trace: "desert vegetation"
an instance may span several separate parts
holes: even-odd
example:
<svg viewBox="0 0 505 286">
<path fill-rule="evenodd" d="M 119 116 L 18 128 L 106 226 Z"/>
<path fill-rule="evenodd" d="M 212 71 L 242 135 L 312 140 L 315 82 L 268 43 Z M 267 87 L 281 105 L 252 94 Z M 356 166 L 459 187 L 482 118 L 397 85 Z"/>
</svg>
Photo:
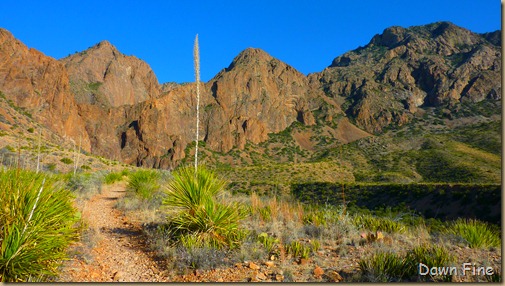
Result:
<svg viewBox="0 0 505 286">
<path fill-rule="evenodd" d="M 205 168 L 199 168 L 197 178 L 192 167 L 177 169 L 164 187 L 164 197 L 152 197 L 148 200 L 158 200 L 155 205 L 171 206 L 164 213 L 146 223 L 144 231 L 153 250 L 181 275 L 190 275 L 191 271 L 231 268 L 252 263 L 274 265 L 277 269 L 266 276 L 265 281 L 334 281 L 335 277 L 328 274 L 335 270 L 345 276 L 345 281 L 363 282 L 422 281 L 449 281 L 461 278 L 448 276 L 427 277 L 418 275 L 415 263 L 421 261 L 430 267 L 449 267 L 470 259 L 490 265 L 488 258 L 498 254 L 501 241 L 498 226 L 476 220 L 442 220 L 434 218 L 429 219 L 407 207 L 370 209 L 353 206 L 344 208 L 342 204 L 316 204 L 302 203 L 289 193 L 267 194 L 263 195 L 238 193 L 232 194 L 225 183 Z M 336 267 L 354 260 L 359 267 L 351 271 Z M 313 267 L 322 267 L 327 274 L 318 276 L 312 273 Z M 467 248 L 475 250 L 471 255 L 460 250 Z M 477 278 L 465 281 L 487 281 L 485 277 Z M 500 271 L 497 267 L 495 273 L 495 280 Z M 256 276 L 244 278 L 254 281 Z M 135 210 L 140 211 L 144 207 L 140 206 Z M 152 182 L 153 187 L 160 183 Z"/>
<path fill-rule="evenodd" d="M 79 220 L 79 214 L 73 206 L 70 192 L 54 177 L 29 171 L 13 169 L 9 170 L 0 170 L 0 199 L 2 206 L 0 213 L 0 242 L 1 246 L 0 261 L 0 282 L 44 281 L 49 277 L 57 275 L 58 266 L 66 256 L 65 249 L 78 238 L 78 231 L 76 224 Z"/>
<path fill-rule="evenodd" d="M 47 281 L 58 275 L 58 266 L 69 253 L 64 250 L 79 238 L 85 245 L 73 249 L 71 253 L 88 261 L 90 252 L 100 235 L 100 230 L 88 228 L 79 215 L 79 208 L 108 185 L 124 189 L 125 195 L 119 198 L 115 207 L 129 216 L 140 220 L 149 247 L 177 277 L 191 276 L 194 271 L 209 271 L 217 269 L 252 269 L 253 265 L 261 265 L 269 270 L 248 274 L 240 281 L 350 281 L 354 282 L 431 281 L 498 281 L 502 278 L 498 262 L 501 243 L 500 228 L 485 209 L 474 213 L 482 219 L 466 219 L 439 215 L 409 207 L 409 202 L 457 198 L 462 206 L 490 205 L 497 190 L 494 185 L 475 185 L 417 184 L 413 185 L 391 184 L 324 184 L 274 183 L 258 192 L 237 191 L 237 182 L 227 181 L 216 171 L 201 165 L 196 173 L 194 167 L 180 167 L 172 172 L 131 168 L 114 171 L 81 172 L 64 174 L 48 174 L 46 170 L 39 173 L 14 168 L 1 171 L 2 201 L 11 206 L 3 211 L 2 262 L 2 281 Z M 446 275 L 433 277 L 416 275 L 414 261 L 421 261 L 430 267 L 450 267 L 469 261 L 493 268 L 493 276 L 465 277 Z M 43 241 L 42 228 L 50 235 L 56 232 L 63 234 L 58 240 Z M 41 268 L 28 268 L 24 259 L 39 259 Z M 16 251 L 9 248 L 25 245 L 26 256 L 12 256 Z M 45 249 L 59 249 L 40 259 L 39 247 Z M 394 207 L 381 203 L 381 195 L 400 206 Z M 375 204 L 360 204 L 375 197 Z"/>
<path fill-rule="evenodd" d="M 195 83 L 159 85 L 151 70 L 136 58 L 123 55 L 107 41 L 62 60 L 60 81 L 71 85 L 55 86 L 73 100 L 61 99 L 62 105 L 80 113 L 59 110 L 24 108 L 16 104 L 17 88 L 0 94 L 0 282 L 59 281 L 66 269 L 87 269 L 85 280 L 120 281 L 129 275 L 117 269 L 139 270 L 147 281 L 336 282 L 501 282 L 501 101 L 496 93 L 501 87 L 492 78 L 499 73 L 499 46 L 477 35 L 468 46 L 454 45 L 455 39 L 440 35 L 458 53 L 448 56 L 432 54 L 437 43 L 426 38 L 434 26 L 405 28 L 420 46 L 433 47 L 424 51 L 395 42 L 414 57 L 395 56 L 381 34 L 371 44 L 336 58 L 330 67 L 311 79 L 258 49 L 246 49 L 210 85 L 201 83 L 198 35 L 194 43 Z M 419 275 L 419 262 L 429 269 L 447 269 L 468 263 L 492 270 L 490 275 L 443 273 L 439 275 Z M 458 90 L 446 90 L 453 78 L 465 78 L 469 71 L 477 76 Z M 52 94 L 48 88 L 40 91 L 35 77 L 27 88 L 37 95 L 37 102 Z M 146 70 L 127 69 L 133 85 L 123 91 L 122 68 L 144 66 Z M 94 66 L 80 66 L 89 56 L 92 62 L 110 62 L 106 70 L 98 72 Z M 80 79 L 83 68 L 88 75 L 108 73 L 107 81 L 98 78 L 88 82 Z M 430 94 L 420 107 L 409 101 L 412 94 Z M 59 130 L 61 115 L 76 124 L 73 130 Z M 455 33 L 461 29 L 449 23 L 437 23 L 440 29 Z M 460 102 L 441 97 L 454 92 L 464 94 Z M 493 67 L 467 66 L 469 62 L 482 62 L 493 61 Z M 39 121 L 45 116 L 54 120 L 52 130 Z M 398 39 L 405 37 L 397 28 L 387 30 Z M 480 98 L 475 90 L 486 90 L 487 98 Z M 104 156 L 92 155 L 82 149 L 87 142 L 86 148 Z M 64 260 L 78 263 L 65 269 Z M 31 58 L 20 58 L 12 62 L 31 62 Z M 140 89 L 142 96 L 126 99 Z M 431 88 L 427 81 L 441 83 Z M 445 67 L 447 72 L 430 74 Z M 119 158 L 136 166 L 113 160 Z M 99 217 L 103 225 L 92 223 Z M 108 262 L 95 261 L 98 256 Z M 10 35 L 4 42 L 14 41 Z"/>
</svg>

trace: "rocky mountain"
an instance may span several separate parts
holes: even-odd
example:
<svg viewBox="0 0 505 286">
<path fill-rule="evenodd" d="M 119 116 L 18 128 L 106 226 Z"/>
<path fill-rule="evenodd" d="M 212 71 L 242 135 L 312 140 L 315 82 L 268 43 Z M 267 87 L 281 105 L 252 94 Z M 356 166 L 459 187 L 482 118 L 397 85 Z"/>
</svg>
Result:
<svg viewBox="0 0 505 286">
<path fill-rule="evenodd" d="M 308 157 L 306 152 L 315 152 L 320 156 L 324 150 L 383 133 L 386 128 L 404 126 L 425 115 L 429 108 L 446 108 L 445 115 L 449 118 L 457 113 L 463 103 L 494 102 L 501 100 L 501 31 L 477 34 L 447 22 L 441 22 L 428 25 L 407 28 L 392 27 L 377 35 L 365 46 L 339 56 L 324 71 L 306 76 L 287 64 L 276 59 L 259 49 L 250 48 L 243 51 L 224 69 L 208 82 L 201 85 L 201 139 L 206 154 L 226 157 L 231 152 L 241 152 L 241 160 L 253 163 L 248 145 L 263 146 L 260 153 L 279 149 L 282 144 L 272 137 L 276 134 L 286 134 L 300 156 L 286 155 L 286 160 Z M 196 96 L 196 84 L 159 84 L 153 72 L 146 63 L 134 57 L 124 55 L 108 42 L 104 41 L 84 51 L 57 61 L 23 45 L 4 30 L 0 30 L 0 58 L 5 59 L 0 69 L 0 90 L 17 105 L 32 112 L 36 120 L 51 127 L 54 132 L 77 140 L 81 135 L 84 139 L 83 148 L 95 154 L 132 164 L 158 168 L 173 168 L 192 153 L 195 130 Z"/>
<path fill-rule="evenodd" d="M 309 78 L 313 85 L 323 90 L 328 97 L 340 98 L 347 115 L 355 119 L 358 126 L 370 132 L 378 133 L 390 124 L 401 125 L 413 119 L 419 107 L 447 105 L 453 106 L 462 101 L 479 102 L 486 99 L 493 100 L 501 99 L 501 44 L 499 31 L 481 35 L 472 32 L 448 22 L 440 22 L 433 24 L 408 28 L 392 27 L 385 29 L 383 33 L 373 37 L 369 44 L 344 54 L 333 60 L 332 64 L 321 73 L 312 74 Z"/>
<path fill-rule="evenodd" d="M 23 108 L 35 121 L 39 122 L 60 137 L 68 139 L 73 139 L 76 144 L 81 140 L 83 149 L 89 151 L 92 147 L 87 133 L 85 129 L 84 121 L 78 113 L 78 109 L 71 90 L 67 70 L 63 64 L 53 58 L 49 57 L 34 49 L 30 49 L 14 37 L 11 33 L 4 29 L 0 29 L 0 92 L 4 95 L 5 99 L 10 101 L 10 107 Z M 10 126 L 15 126 L 17 122 L 9 122 Z"/>
<path fill-rule="evenodd" d="M 109 107 L 116 107 L 124 105 L 133 105 L 146 100 L 157 97 L 160 93 L 160 86 L 157 79 L 149 65 L 136 57 L 123 55 L 112 45 L 107 41 L 103 41 L 98 44 L 90 48 L 83 52 L 74 54 L 61 60 L 64 64 L 68 72 L 71 84 L 77 103 L 91 104 Z"/>
<path fill-rule="evenodd" d="M 92 148 L 90 152 L 113 159 L 124 161 L 131 164 L 137 164 L 137 158 L 144 148 L 138 145 L 136 150 L 125 149 L 124 136 L 123 132 L 125 128 L 134 128 L 139 119 L 144 103 L 159 96 L 161 92 L 161 88 L 155 75 L 147 63 L 133 56 L 127 56 L 123 54 L 107 41 L 103 41 L 83 52 L 77 53 L 60 60 L 65 66 L 68 71 L 71 89 L 78 107 L 79 114 L 85 123 L 86 130 L 89 135 Z"/>
<path fill-rule="evenodd" d="M 225 153 L 234 148 L 243 149 L 247 141 L 257 144 L 268 139 L 267 134 L 280 132 L 297 120 L 308 125 L 314 124 L 310 103 L 312 96 L 305 76 L 291 67 L 273 58 L 262 50 L 250 48 L 239 54 L 230 65 L 201 87 L 202 127 L 200 140 L 204 141 L 209 149 Z M 159 98 L 146 102 L 138 120 L 127 129 L 122 131 L 123 156 L 130 156 L 134 150 L 149 150 L 139 154 L 140 163 L 147 166 L 162 167 L 170 166 L 186 156 L 184 151 L 188 143 L 194 140 L 196 107 L 196 87 L 193 83 L 180 86 L 175 86 Z"/>
</svg>

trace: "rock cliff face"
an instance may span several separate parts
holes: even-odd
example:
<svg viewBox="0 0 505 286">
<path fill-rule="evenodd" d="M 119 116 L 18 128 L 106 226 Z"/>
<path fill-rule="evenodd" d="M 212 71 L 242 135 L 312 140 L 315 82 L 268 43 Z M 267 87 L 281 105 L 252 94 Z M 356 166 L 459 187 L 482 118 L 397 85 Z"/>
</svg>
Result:
<svg viewBox="0 0 505 286">
<path fill-rule="evenodd" d="M 160 92 L 160 87 L 156 77 L 148 64 L 132 56 L 126 56 L 121 53 L 107 41 L 103 41 L 98 44 L 90 48 L 83 52 L 72 55 L 61 60 L 65 65 L 68 71 L 74 94 L 78 103 L 94 104 L 109 107 L 116 107 L 124 105 L 132 105 L 158 96 Z"/>
<path fill-rule="evenodd" d="M 72 139 L 78 144 L 80 136 L 82 140 L 82 148 L 89 151 L 91 147 L 83 121 L 77 111 L 77 107 L 70 89 L 69 79 L 64 65 L 52 58 L 46 56 L 40 52 L 29 48 L 14 38 L 12 34 L 4 29 L 0 29 L 0 91 L 17 106 L 24 108 L 32 115 L 34 119 L 44 125 L 57 134 L 67 139 Z"/>
<path fill-rule="evenodd" d="M 250 48 L 244 51 L 235 58 L 228 68 L 223 70 L 207 83 L 201 85 L 201 131 L 201 138 L 209 149 L 220 152 L 227 152 L 233 148 L 243 149 L 247 140 L 255 144 L 268 140 L 267 134 L 281 131 L 297 120 L 307 125 L 314 124 L 314 118 L 311 112 L 311 99 L 315 96 L 309 91 L 306 77 L 291 67 L 273 58 L 262 50 Z M 170 167 L 186 156 L 184 151 L 188 143 L 194 141 L 196 122 L 196 84 L 186 84 L 173 87 L 159 98 L 145 102 L 138 120 L 122 131 L 122 157 L 129 156 L 139 150 L 138 163 L 143 165 L 163 168 Z"/>
<path fill-rule="evenodd" d="M 385 29 L 383 33 L 374 37 L 367 46 L 354 50 L 336 58 L 331 65 L 322 72 L 311 75 L 311 82 L 320 84 L 320 88 L 330 97 L 344 97 L 345 112 L 355 119 L 359 126 L 370 132 L 379 132 L 385 127 L 391 124 L 401 125 L 409 121 L 420 106 L 453 105 L 461 101 L 479 102 L 485 99 L 497 100 L 501 98 L 501 50 L 496 32 L 479 35 L 445 21 L 433 24 L 408 28 L 393 27 Z"/>
<path fill-rule="evenodd" d="M 233 61 L 228 68 L 224 69 L 205 85 L 212 100 L 207 102 L 205 110 L 209 111 L 205 134 L 209 146 L 213 149 L 226 152 L 237 145 L 242 150 L 247 140 L 255 144 L 265 141 L 268 133 L 276 133 L 281 131 L 297 120 L 307 125 L 315 124 L 310 104 L 312 95 L 308 88 L 307 80 L 305 76 L 290 66 L 272 57 L 260 49 L 249 48 L 238 55 Z"/>
<path fill-rule="evenodd" d="M 103 41 L 98 44 L 84 51 L 70 56 L 60 60 L 65 66 L 69 74 L 71 88 L 78 106 L 79 113 L 84 120 L 90 140 L 93 153 L 132 164 L 137 164 L 137 157 L 144 153 L 142 146 L 136 146 L 135 150 L 126 147 L 123 131 L 128 128 L 132 129 L 138 121 L 144 102 L 159 96 L 161 88 L 156 77 L 148 64 L 133 56 L 125 56 L 107 41 Z"/>
<path fill-rule="evenodd" d="M 405 124 L 418 115 L 418 111 L 424 107 L 445 105 L 450 109 L 463 101 L 501 100 L 501 32 L 476 34 L 447 22 L 440 23 L 408 28 L 392 27 L 377 35 L 365 46 L 337 57 L 324 71 L 306 76 L 259 49 L 249 48 L 238 55 L 229 66 L 221 71 L 209 82 L 201 84 L 201 123 L 200 138 L 209 150 L 225 153 L 235 148 L 243 150 L 247 141 L 256 144 L 269 140 L 268 134 L 281 132 L 297 120 L 306 126 L 331 124 L 335 141 L 347 143 L 370 135 L 361 129 L 378 134 L 386 127 Z M 134 57 L 124 55 L 108 42 L 104 41 L 85 51 L 57 61 L 23 45 L 8 32 L 0 29 L 0 90 L 17 105 L 28 109 L 37 120 L 61 136 L 67 136 L 76 140 L 82 135 L 84 149 L 93 153 L 132 164 L 158 168 L 173 168 L 186 156 L 187 148 L 194 140 L 196 109 L 196 84 L 159 84 L 153 72 L 146 63 Z"/>
</svg>

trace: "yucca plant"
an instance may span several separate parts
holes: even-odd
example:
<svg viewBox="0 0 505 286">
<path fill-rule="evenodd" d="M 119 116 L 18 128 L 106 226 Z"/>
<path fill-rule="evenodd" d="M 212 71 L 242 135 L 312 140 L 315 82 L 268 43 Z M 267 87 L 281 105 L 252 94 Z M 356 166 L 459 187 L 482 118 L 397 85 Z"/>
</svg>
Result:
<svg viewBox="0 0 505 286">
<path fill-rule="evenodd" d="M 173 178 L 169 183 L 163 203 L 165 205 L 178 208 L 179 212 L 169 221 L 170 228 L 174 237 L 177 239 L 189 234 L 194 236 L 195 244 L 199 246 L 207 246 L 217 248 L 237 246 L 241 240 L 245 237 L 245 232 L 239 228 L 239 221 L 246 216 L 240 205 L 231 203 L 225 204 L 217 202 L 217 198 L 224 189 L 226 182 L 218 178 L 214 174 L 203 167 L 199 168 L 196 174 L 193 167 L 181 167 L 173 173 Z"/>
<path fill-rule="evenodd" d="M 450 255 L 446 249 L 436 246 L 428 246 L 422 245 L 410 250 L 403 256 L 392 252 L 378 252 L 367 258 L 361 260 L 359 263 L 360 268 L 363 273 L 366 280 L 372 282 L 384 282 L 405 281 L 429 279 L 434 281 L 438 278 L 428 276 L 424 277 L 420 276 L 418 271 L 419 263 L 423 263 L 429 267 L 447 267 L 453 262 L 454 258 Z M 450 279 L 449 275 L 440 278 L 446 281 Z"/>
<path fill-rule="evenodd" d="M 267 233 L 263 232 L 264 233 L 260 233 L 257 237 L 258 241 L 265 247 L 268 252 L 269 253 L 270 253 L 274 250 L 275 246 L 279 243 L 279 239 L 276 238 L 268 235 Z"/>
<path fill-rule="evenodd" d="M 454 260 L 454 259 L 445 248 L 437 246 L 430 246 L 423 245 L 415 247 L 413 250 L 408 251 L 405 257 L 405 277 L 409 278 L 416 277 L 423 280 L 423 277 L 420 277 L 418 268 L 420 263 L 424 264 L 431 268 L 432 267 L 445 267 L 450 265 Z M 444 280 L 450 280 L 450 276 L 446 275 L 446 276 L 441 278 Z M 434 280 L 431 276 L 429 279 Z"/>
<path fill-rule="evenodd" d="M 287 245 L 286 249 L 289 254 L 296 258 L 298 257 L 307 259 L 310 256 L 311 248 L 298 241 L 292 241 L 291 243 Z"/>
<path fill-rule="evenodd" d="M 105 175 L 104 179 L 104 183 L 107 184 L 112 184 L 123 179 L 123 172 L 111 172 L 106 175 Z"/>
<path fill-rule="evenodd" d="M 461 237 L 467 242 L 469 247 L 472 248 L 500 247 L 501 243 L 501 239 L 499 231 L 495 230 L 487 223 L 472 219 L 467 220 L 463 219 L 458 219 L 449 227 L 448 232 Z"/>
<path fill-rule="evenodd" d="M 78 237 L 78 233 L 74 226 L 78 219 L 76 212 L 72 205 L 70 192 L 64 189 L 52 178 L 39 173 L 21 170 L 0 170 L 0 202 L 2 202 L 0 209 L 0 281 L 7 282 L 41 281 L 50 276 L 56 275 L 61 260 L 66 258 L 65 248 Z"/>
<path fill-rule="evenodd" d="M 372 215 L 365 214 L 363 215 L 358 215 L 354 217 L 354 224 L 358 227 L 362 227 L 369 230 L 374 231 L 384 231 L 390 233 L 403 233 L 407 231 L 406 225 L 400 222 L 394 220 L 390 218 L 372 216 Z"/>
<path fill-rule="evenodd" d="M 370 282 L 390 282 L 399 281 L 405 276 L 407 269 L 405 269 L 405 262 L 404 258 L 394 253 L 390 252 L 379 252 L 372 255 L 371 257 L 363 259 L 359 262 L 359 266 L 364 275 L 365 279 Z"/>
</svg>

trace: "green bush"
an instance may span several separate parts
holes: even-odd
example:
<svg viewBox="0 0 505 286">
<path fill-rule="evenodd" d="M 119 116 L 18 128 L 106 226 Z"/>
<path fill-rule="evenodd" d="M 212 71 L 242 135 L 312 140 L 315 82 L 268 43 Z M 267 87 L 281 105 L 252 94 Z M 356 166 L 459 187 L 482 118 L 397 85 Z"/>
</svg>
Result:
<svg viewBox="0 0 505 286">
<path fill-rule="evenodd" d="M 499 247 L 501 244 L 501 239 L 499 231 L 495 229 L 490 225 L 486 223 L 476 220 L 472 220 L 458 219 L 450 226 L 448 232 L 454 234 L 463 238 L 468 244 L 469 248 L 476 248 Z"/>
<path fill-rule="evenodd" d="M 450 279 L 449 275 L 440 277 L 420 276 L 418 272 L 419 263 L 423 263 L 429 267 L 447 267 L 455 260 L 444 248 L 436 246 L 419 246 L 409 250 L 404 256 L 390 252 L 378 252 L 367 258 L 363 259 L 358 263 L 363 274 L 364 280 L 370 282 L 387 282 L 410 281 L 421 281 L 427 279 L 435 281 L 439 279 L 446 281 Z"/>
<path fill-rule="evenodd" d="M 73 227 L 78 220 L 76 212 L 72 205 L 72 195 L 52 178 L 44 175 L 22 170 L 0 170 L 0 199 L 1 203 L 0 212 L 0 282 L 9 282 L 42 281 L 50 276 L 56 275 L 61 260 L 66 258 L 65 248 L 72 242 L 76 240 L 79 232 Z"/>
<path fill-rule="evenodd" d="M 209 247 L 213 248 L 236 247 L 245 236 L 245 232 L 239 228 L 239 221 L 245 216 L 245 212 L 240 205 L 231 203 L 223 204 L 218 202 L 217 198 L 224 190 L 226 182 L 218 178 L 211 172 L 201 166 L 195 174 L 195 169 L 191 167 L 183 167 L 175 171 L 166 191 L 166 196 L 163 201 L 165 205 L 178 208 L 179 212 L 169 220 L 169 226 L 175 239 L 180 243 L 181 237 L 185 242 L 192 241 L 191 245 L 197 247 Z"/>
<path fill-rule="evenodd" d="M 279 240 L 276 238 L 268 235 L 267 233 L 263 232 L 257 236 L 258 241 L 264 246 L 266 250 L 270 253 L 274 250 L 275 246 L 279 243 Z"/>
<path fill-rule="evenodd" d="M 295 258 L 299 257 L 304 259 L 308 258 L 311 251 L 311 248 L 298 241 L 292 241 L 291 243 L 286 246 L 287 253 L 292 255 Z"/>
<path fill-rule="evenodd" d="M 149 199 L 161 188 L 158 182 L 160 178 L 160 174 L 153 170 L 141 170 L 129 174 L 128 179 L 128 184 L 126 190 L 135 194 L 144 199 Z"/>
<path fill-rule="evenodd" d="M 418 270 L 420 262 L 428 266 L 429 268 L 434 267 L 445 267 L 449 265 L 454 261 L 453 257 L 449 255 L 448 251 L 441 247 L 435 246 L 418 246 L 408 252 L 405 257 L 405 261 L 406 277 L 411 278 L 418 277 L 418 280 L 423 280 L 428 277 L 423 277 L 419 275 L 419 270 Z M 451 276 L 447 275 L 439 278 L 446 281 L 450 281 L 450 277 Z"/>
<path fill-rule="evenodd" d="M 67 164 L 72 164 L 73 162 L 74 161 L 70 159 L 65 157 L 65 158 L 60 159 L 61 163 L 62 161 L 63 163 L 69 165 Z"/>
<path fill-rule="evenodd" d="M 364 259 L 359 262 L 359 266 L 364 275 L 365 280 L 368 282 L 394 282 L 399 281 L 406 275 L 404 267 L 405 265 L 405 260 L 400 256 L 394 253 L 388 252 L 379 252 L 366 259 Z"/>
<path fill-rule="evenodd" d="M 123 177 L 123 173 L 121 172 L 110 172 L 112 173 L 108 173 L 104 178 L 104 183 L 107 184 L 112 184 L 118 181 L 121 181 Z"/>
<path fill-rule="evenodd" d="M 387 217 L 377 217 L 370 215 L 365 214 L 363 215 L 358 215 L 354 217 L 354 222 L 357 227 L 362 227 L 369 230 L 374 231 L 383 231 L 391 233 L 401 233 L 406 232 L 407 228 L 404 224 Z"/>
<path fill-rule="evenodd" d="M 102 176 L 98 173 L 81 173 L 76 175 L 70 174 L 64 175 L 67 181 L 66 185 L 69 190 L 73 192 L 79 199 L 90 199 L 93 195 L 101 193 L 102 187 Z"/>
</svg>

